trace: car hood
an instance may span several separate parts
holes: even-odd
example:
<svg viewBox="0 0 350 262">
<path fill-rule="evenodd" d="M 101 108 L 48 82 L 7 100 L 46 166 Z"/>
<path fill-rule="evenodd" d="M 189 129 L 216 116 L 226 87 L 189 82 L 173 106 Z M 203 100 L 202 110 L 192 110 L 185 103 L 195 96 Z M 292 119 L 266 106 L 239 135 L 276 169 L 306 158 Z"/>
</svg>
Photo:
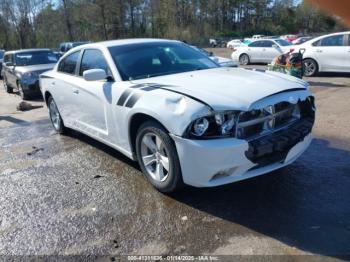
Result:
<svg viewBox="0 0 350 262">
<path fill-rule="evenodd" d="M 35 73 L 39 74 L 52 69 L 54 68 L 55 64 L 39 64 L 41 65 L 23 66 L 16 66 L 15 70 L 19 73 Z"/>
<path fill-rule="evenodd" d="M 202 70 L 163 76 L 134 81 L 133 84 L 158 84 L 164 89 L 183 94 L 201 101 L 208 105 L 215 110 L 247 110 L 256 102 L 264 98 L 277 93 L 283 93 L 286 91 L 307 90 L 308 84 L 302 80 L 293 77 L 278 73 L 266 71 L 267 72 L 256 71 L 239 68 L 216 68 L 214 69 Z"/>
</svg>

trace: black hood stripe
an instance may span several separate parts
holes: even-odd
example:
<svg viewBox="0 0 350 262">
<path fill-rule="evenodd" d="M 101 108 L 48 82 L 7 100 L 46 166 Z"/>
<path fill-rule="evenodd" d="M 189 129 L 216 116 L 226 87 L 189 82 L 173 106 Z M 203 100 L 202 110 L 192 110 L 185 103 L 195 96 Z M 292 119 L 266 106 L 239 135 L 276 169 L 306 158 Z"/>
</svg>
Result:
<svg viewBox="0 0 350 262">
<path fill-rule="evenodd" d="M 130 89 L 126 89 L 122 94 L 119 99 L 117 103 L 118 106 L 123 106 L 125 102 L 132 92 Z"/>
<path fill-rule="evenodd" d="M 141 93 L 136 93 L 132 95 L 128 100 L 125 105 L 125 107 L 132 108 L 134 106 L 141 96 Z"/>
</svg>

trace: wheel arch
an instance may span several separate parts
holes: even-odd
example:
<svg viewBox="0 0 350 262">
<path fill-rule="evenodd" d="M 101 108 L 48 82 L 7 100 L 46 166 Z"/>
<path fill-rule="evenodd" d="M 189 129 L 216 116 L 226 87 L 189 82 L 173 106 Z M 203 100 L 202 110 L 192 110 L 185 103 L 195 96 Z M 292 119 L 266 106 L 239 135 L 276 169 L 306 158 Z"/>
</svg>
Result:
<svg viewBox="0 0 350 262">
<path fill-rule="evenodd" d="M 167 132 L 168 133 L 170 133 L 168 129 L 169 128 L 164 127 L 166 126 L 154 116 L 150 114 L 141 112 L 138 112 L 129 117 L 128 132 L 128 136 L 131 152 L 134 159 L 136 159 L 136 140 L 137 132 L 141 125 L 147 121 L 154 121 L 160 124 Z"/>
<path fill-rule="evenodd" d="M 50 96 L 52 96 L 50 92 L 49 91 L 45 91 L 44 98 L 45 103 L 48 107 L 48 100 Z"/>
</svg>

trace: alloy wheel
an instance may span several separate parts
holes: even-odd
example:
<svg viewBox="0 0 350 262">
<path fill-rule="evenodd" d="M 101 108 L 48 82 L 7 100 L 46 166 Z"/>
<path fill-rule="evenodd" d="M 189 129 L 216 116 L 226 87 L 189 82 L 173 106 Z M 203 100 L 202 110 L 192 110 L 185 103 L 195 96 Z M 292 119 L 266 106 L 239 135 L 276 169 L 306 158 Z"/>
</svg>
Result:
<svg viewBox="0 0 350 262">
<path fill-rule="evenodd" d="M 310 60 L 305 60 L 304 63 L 304 74 L 307 76 L 311 76 L 315 74 L 317 70 L 317 66 L 314 61 Z"/>
<path fill-rule="evenodd" d="M 59 130 L 60 128 L 60 115 L 57 107 L 53 99 L 50 101 L 49 108 L 50 118 L 53 125 L 56 130 Z"/>
<path fill-rule="evenodd" d="M 157 182 L 162 182 L 166 180 L 169 174 L 169 154 L 164 142 L 162 140 L 157 134 L 151 132 L 147 132 L 142 138 L 141 147 L 141 153 L 142 161 L 148 174 Z"/>
</svg>

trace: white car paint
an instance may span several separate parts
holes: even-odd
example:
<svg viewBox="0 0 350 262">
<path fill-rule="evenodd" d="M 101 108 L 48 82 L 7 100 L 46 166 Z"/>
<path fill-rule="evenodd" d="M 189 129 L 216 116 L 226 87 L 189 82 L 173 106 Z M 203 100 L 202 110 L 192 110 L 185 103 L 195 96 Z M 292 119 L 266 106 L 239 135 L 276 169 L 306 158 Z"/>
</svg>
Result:
<svg viewBox="0 0 350 262">
<path fill-rule="evenodd" d="M 301 49 L 305 49 L 303 56 L 304 59 L 310 58 L 317 62 L 319 72 L 350 72 L 350 31 L 342 32 L 325 35 L 315 38 L 297 46 L 295 50 L 296 52 Z M 332 46 L 326 43 L 330 43 L 329 39 L 335 37 L 340 37 L 343 36 L 343 40 L 342 45 L 336 46 Z"/>
<path fill-rule="evenodd" d="M 274 58 L 295 48 L 291 45 L 287 46 L 284 46 L 279 43 L 279 41 L 286 41 L 279 39 L 260 39 L 251 43 L 247 46 L 240 46 L 234 49 L 231 56 L 233 60 L 238 63 L 240 58 L 242 54 L 248 55 L 250 63 L 271 63 Z M 264 46 L 264 43 L 270 43 L 270 46 Z"/>
<path fill-rule="evenodd" d="M 199 187 L 205 187 L 216 186 L 237 181 L 266 173 L 291 163 L 307 148 L 311 140 L 311 133 L 304 137 L 288 151 L 284 160 L 261 166 L 247 158 L 246 152 L 250 146 L 251 141 L 235 137 L 204 139 L 191 139 L 184 135 L 189 125 L 198 118 L 229 110 L 240 110 L 241 114 L 255 110 L 261 110 L 281 102 L 287 102 L 294 106 L 300 102 L 306 102 L 311 96 L 307 83 L 297 78 L 273 72 L 254 71 L 237 68 L 218 68 L 174 74 L 130 81 L 123 81 L 107 47 L 119 46 L 137 43 L 163 42 L 180 43 L 176 41 L 148 39 L 136 39 L 134 40 L 121 40 L 90 44 L 74 48 L 64 55 L 54 69 L 41 75 L 40 82 L 41 90 L 45 99 L 49 93 L 55 100 L 65 125 L 88 135 L 118 150 L 132 159 L 137 160 L 130 140 L 130 124 L 134 116 L 141 113 L 153 117 L 166 128 L 175 143 L 181 167 L 183 181 L 187 184 Z M 66 57 L 75 52 L 88 49 L 96 49 L 102 52 L 115 81 L 87 81 L 81 77 L 58 72 L 58 66 Z M 139 98 L 131 107 L 125 106 L 134 95 Z M 123 104 L 119 104 L 121 97 L 127 93 L 129 99 Z M 153 91 L 145 91 L 145 87 L 153 88 Z M 218 177 L 215 176 L 222 173 L 226 175 Z M 288 131 L 289 126 L 282 129 Z"/>
<path fill-rule="evenodd" d="M 240 46 L 243 44 L 241 40 L 237 39 L 236 39 L 229 41 L 227 44 L 227 48 L 232 48 Z"/>
</svg>

